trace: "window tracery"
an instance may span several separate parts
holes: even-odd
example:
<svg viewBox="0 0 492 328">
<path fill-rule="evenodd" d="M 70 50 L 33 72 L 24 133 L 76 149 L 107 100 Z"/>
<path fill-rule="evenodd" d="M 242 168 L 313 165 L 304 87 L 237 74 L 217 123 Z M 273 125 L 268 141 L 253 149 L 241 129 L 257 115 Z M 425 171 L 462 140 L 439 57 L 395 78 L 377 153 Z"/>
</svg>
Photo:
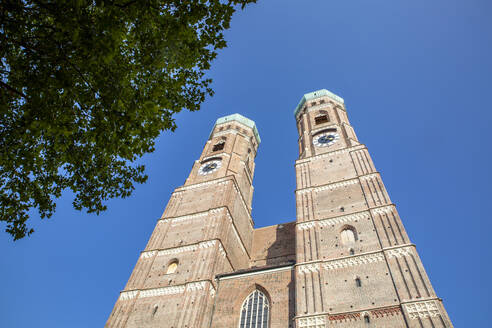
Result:
<svg viewBox="0 0 492 328">
<path fill-rule="evenodd" d="M 241 307 L 241 311 L 239 324 L 239 328 L 268 328 L 269 312 L 269 302 L 266 296 L 259 290 L 255 290 L 250 294 L 243 303 Z"/>
</svg>

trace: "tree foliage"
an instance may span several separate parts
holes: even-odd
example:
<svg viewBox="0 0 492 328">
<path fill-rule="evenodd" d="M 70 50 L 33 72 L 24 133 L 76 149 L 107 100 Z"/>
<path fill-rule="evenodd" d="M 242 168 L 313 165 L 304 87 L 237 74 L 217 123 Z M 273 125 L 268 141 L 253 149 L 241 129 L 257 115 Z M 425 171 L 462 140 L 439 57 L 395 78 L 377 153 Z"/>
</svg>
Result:
<svg viewBox="0 0 492 328">
<path fill-rule="evenodd" d="M 33 229 L 26 224 L 31 209 L 37 208 L 42 218 L 50 217 L 55 210 L 57 199 L 66 188 L 74 193 L 73 207 L 97 213 L 106 209 L 105 201 L 111 198 L 129 196 L 134 188 L 134 183 L 144 183 L 147 178 L 143 166 L 134 163 L 141 155 L 154 151 L 154 140 L 163 131 L 177 128 L 172 115 L 183 109 L 198 110 L 205 97 L 214 94 L 205 75 L 220 48 L 227 46 L 222 32 L 229 27 L 231 17 L 238 5 L 242 7 L 257 0 L 232 0 L 228 2 L 217 0 L 92 0 L 5 0 L 0 0 L 0 220 L 6 222 L 6 231 L 16 240 L 32 233 Z"/>
</svg>

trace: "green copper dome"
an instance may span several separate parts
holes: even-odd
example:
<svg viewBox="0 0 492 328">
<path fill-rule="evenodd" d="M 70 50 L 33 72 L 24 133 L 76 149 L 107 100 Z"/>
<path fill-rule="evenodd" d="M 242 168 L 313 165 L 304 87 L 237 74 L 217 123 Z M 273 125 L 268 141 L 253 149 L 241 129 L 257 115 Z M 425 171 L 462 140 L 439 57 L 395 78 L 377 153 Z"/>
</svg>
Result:
<svg viewBox="0 0 492 328">
<path fill-rule="evenodd" d="M 329 91 L 325 89 L 321 89 L 310 93 L 304 94 L 299 103 L 295 109 L 294 114 L 296 118 L 298 116 L 297 115 L 303 106 L 307 101 L 326 96 L 338 102 L 343 104 L 344 103 L 344 99 Z"/>
<path fill-rule="evenodd" d="M 214 126 L 214 129 L 216 125 L 221 124 L 228 122 L 235 121 L 247 126 L 251 128 L 252 129 L 258 144 L 260 144 L 261 140 L 258 131 L 256 127 L 255 122 L 237 113 L 231 115 L 225 116 L 218 119 L 217 120 Z"/>
</svg>

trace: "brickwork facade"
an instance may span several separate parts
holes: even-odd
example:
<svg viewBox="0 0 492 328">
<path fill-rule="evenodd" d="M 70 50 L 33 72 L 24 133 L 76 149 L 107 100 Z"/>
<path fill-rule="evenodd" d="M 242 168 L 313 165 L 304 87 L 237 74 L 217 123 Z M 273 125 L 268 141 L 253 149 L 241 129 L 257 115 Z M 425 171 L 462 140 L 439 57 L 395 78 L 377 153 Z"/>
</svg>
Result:
<svg viewBox="0 0 492 328">
<path fill-rule="evenodd" d="M 254 161 L 260 141 L 254 122 L 238 114 L 227 116 L 217 121 L 200 157 L 195 163 L 184 185 L 174 191 L 111 314 L 106 324 L 108 328 L 138 328 L 155 327 L 176 328 L 287 327 L 322 328 L 329 327 L 352 328 L 358 327 L 419 328 L 453 327 L 440 300 L 435 294 L 415 247 L 409 240 L 395 206 L 391 200 L 365 146 L 359 142 L 348 120 L 343 100 L 325 89 L 304 95 L 294 113 L 299 133 L 299 158 L 296 162 L 296 221 L 255 229 L 251 215 L 253 189 Z M 255 301 L 245 301 L 256 292 Z"/>
</svg>

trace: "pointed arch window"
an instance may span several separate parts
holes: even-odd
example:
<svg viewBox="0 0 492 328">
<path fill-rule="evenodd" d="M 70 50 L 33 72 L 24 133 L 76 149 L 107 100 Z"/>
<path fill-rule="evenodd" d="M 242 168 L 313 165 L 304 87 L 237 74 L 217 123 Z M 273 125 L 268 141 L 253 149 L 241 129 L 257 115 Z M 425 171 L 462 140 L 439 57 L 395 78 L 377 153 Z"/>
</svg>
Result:
<svg viewBox="0 0 492 328">
<path fill-rule="evenodd" d="M 357 239 L 354 229 L 351 227 L 346 227 L 346 228 L 342 230 L 340 234 L 341 240 L 344 245 L 350 245 L 354 243 Z"/>
<path fill-rule="evenodd" d="M 243 303 L 241 307 L 241 311 L 239 324 L 239 328 L 268 328 L 269 312 L 269 302 L 266 296 L 259 290 L 255 290 L 250 294 Z"/>
<path fill-rule="evenodd" d="M 168 266 L 166 272 L 166 274 L 172 274 L 176 272 L 178 265 L 178 261 L 176 260 L 172 261 Z"/>
</svg>

